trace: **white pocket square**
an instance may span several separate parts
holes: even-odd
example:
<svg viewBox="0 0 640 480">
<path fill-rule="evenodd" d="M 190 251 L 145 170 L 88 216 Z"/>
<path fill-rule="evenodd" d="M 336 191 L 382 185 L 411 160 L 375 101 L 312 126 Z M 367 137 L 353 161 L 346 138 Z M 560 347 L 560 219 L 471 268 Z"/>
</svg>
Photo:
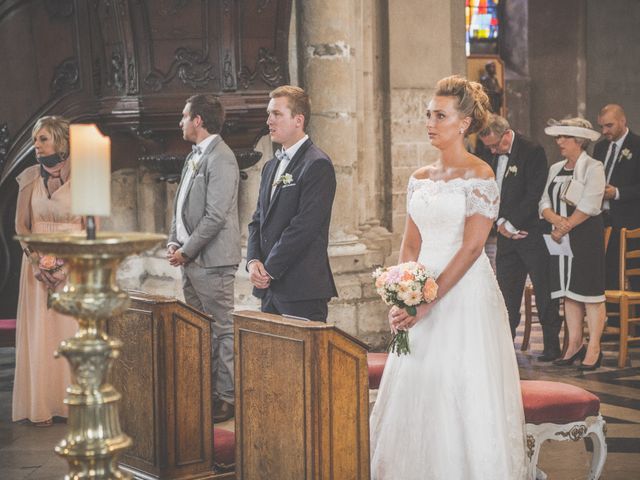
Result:
<svg viewBox="0 0 640 480">
<path fill-rule="evenodd" d="M 283 189 L 295 186 L 298 184 L 295 183 L 291 183 L 283 185 L 282 186 L 281 188 Z"/>
</svg>

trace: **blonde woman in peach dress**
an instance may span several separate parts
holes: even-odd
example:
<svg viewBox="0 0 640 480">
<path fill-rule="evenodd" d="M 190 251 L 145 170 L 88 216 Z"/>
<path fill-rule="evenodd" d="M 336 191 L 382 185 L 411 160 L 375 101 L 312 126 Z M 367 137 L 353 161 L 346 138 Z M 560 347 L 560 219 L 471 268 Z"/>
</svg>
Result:
<svg viewBox="0 0 640 480">
<path fill-rule="evenodd" d="M 65 278 L 65 267 L 53 257 L 45 257 L 23 245 L 24 253 L 22 261 L 17 316 L 16 347 L 16 364 L 13 394 L 12 415 L 13 421 L 28 420 L 36 426 L 51 426 L 54 417 L 67 417 L 67 408 L 64 402 L 66 388 L 70 383 L 70 374 L 67 362 L 64 358 L 54 358 L 54 352 L 61 341 L 74 335 L 78 326 L 74 319 L 47 308 L 47 291 L 62 288 Z M 80 231 L 83 227 L 81 217 L 71 214 L 69 145 L 69 122 L 57 115 L 39 118 L 32 131 L 37 164 L 24 170 L 17 178 L 19 189 L 16 213 L 16 232 L 20 235 L 39 233 Z"/>
</svg>

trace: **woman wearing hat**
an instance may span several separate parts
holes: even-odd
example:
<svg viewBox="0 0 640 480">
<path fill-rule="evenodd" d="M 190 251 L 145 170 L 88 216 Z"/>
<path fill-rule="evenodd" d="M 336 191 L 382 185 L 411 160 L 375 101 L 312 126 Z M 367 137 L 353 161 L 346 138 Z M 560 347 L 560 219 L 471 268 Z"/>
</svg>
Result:
<svg viewBox="0 0 640 480">
<path fill-rule="evenodd" d="M 573 118 L 560 121 L 551 120 L 544 132 L 554 137 L 564 159 L 550 167 L 546 185 L 539 206 L 539 214 L 551 225 L 551 239 L 559 243 L 563 241 L 563 237 L 568 237 L 573 256 L 557 255 L 551 256 L 551 282 L 552 298 L 564 298 L 564 310 L 569 333 L 569 345 L 563 358 L 554 361 L 555 365 L 571 365 L 579 358 L 582 362 L 578 369 L 585 371 L 594 370 L 600 366 L 602 358 L 600 342 L 605 320 L 604 271 L 604 231 L 601 209 L 606 181 L 603 164 L 589 156 L 585 151 L 590 142 L 597 140 L 600 136 L 584 118 Z M 589 332 L 589 341 L 586 349 L 583 343 L 583 320 L 586 315 Z"/>
</svg>

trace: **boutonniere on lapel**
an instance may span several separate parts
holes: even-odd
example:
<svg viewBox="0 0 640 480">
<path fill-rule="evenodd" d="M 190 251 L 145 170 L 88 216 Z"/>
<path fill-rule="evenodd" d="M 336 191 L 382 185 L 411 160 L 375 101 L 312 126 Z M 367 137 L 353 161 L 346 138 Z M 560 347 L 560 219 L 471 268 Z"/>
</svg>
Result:
<svg viewBox="0 0 640 480">
<path fill-rule="evenodd" d="M 190 168 L 192 172 L 196 172 L 198 168 L 199 162 L 197 162 L 193 159 L 189 159 L 188 163 Z"/>
<path fill-rule="evenodd" d="M 625 148 L 623 149 L 622 150 L 620 156 L 621 159 L 628 160 L 632 158 L 632 152 L 628 149 L 630 148 Z"/>
<path fill-rule="evenodd" d="M 293 176 L 289 173 L 284 173 L 274 181 L 272 187 L 274 188 L 280 184 L 284 185 L 288 185 L 292 183 L 293 181 Z"/>
<path fill-rule="evenodd" d="M 511 174 L 511 175 L 516 176 L 517 174 L 518 169 L 516 165 L 513 165 L 509 166 L 505 175 L 505 178 Z"/>
</svg>

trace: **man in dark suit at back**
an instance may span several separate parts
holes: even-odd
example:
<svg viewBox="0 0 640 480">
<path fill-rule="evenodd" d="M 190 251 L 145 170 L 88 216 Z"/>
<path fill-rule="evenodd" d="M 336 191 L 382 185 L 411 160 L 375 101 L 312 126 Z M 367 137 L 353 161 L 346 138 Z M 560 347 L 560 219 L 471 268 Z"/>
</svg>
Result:
<svg viewBox="0 0 640 480">
<path fill-rule="evenodd" d="M 496 260 L 496 274 L 507 308 L 513 338 L 521 318 L 520 309 L 527 274 L 531 278 L 543 333 L 544 349 L 542 355 L 537 358 L 541 361 L 551 361 L 559 357 L 561 353 L 558 336 L 561 324 L 558 312 L 558 300 L 551 300 L 549 276 L 549 255 L 542 236 L 542 227 L 538 214 L 538 206 L 547 178 L 547 160 L 543 148 L 529 139 L 513 131 L 506 119 L 494 113 L 485 129 L 479 133 L 479 138 L 493 155 L 489 161 L 495 173 L 500 192 L 500 208 L 496 225 L 498 234 Z"/>
<path fill-rule="evenodd" d="M 616 104 L 608 104 L 599 113 L 598 122 L 605 138 L 597 143 L 594 148 L 593 157 L 603 162 L 605 167 L 606 183 L 603 207 L 605 226 L 613 227 L 606 254 L 606 289 L 619 289 L 619 237 L 621 228 L 634 229 L 640 227 L 640 137 L 629 130 L 625 113 L 621 106 Z M 640 279 L 634 277 L 631 286 L 634 291 L 640 291 Z M 618 317 L 611 317 L 608 321 L 609 325 L 619 325 Z M 608 305 L 608 311 L 614 310 Z M 638 248 L 635 244 L 631 248 Z"/>
<path fill-rule="evenodd" d="M 247 266 L 254 289 L 254 295 L 261 299 L 261 311 L 269 313 L 290 315 L 320 321 L 327 321 L 328 301 L 337 294 L 327 254 L 330 219 L 336 187 L 336 179 L 333 164 L 327 155 L 313 143 L 305 133 L 310 117 L 310 102 L 306 93 L 300 88 L 292 86 L 282 86 L 271 92 L 267 111 L 268 115 L 267 123 L 272 141 L 282 146 L 263 168 L 257 207 L 248 228 Z"/>
</svg>

